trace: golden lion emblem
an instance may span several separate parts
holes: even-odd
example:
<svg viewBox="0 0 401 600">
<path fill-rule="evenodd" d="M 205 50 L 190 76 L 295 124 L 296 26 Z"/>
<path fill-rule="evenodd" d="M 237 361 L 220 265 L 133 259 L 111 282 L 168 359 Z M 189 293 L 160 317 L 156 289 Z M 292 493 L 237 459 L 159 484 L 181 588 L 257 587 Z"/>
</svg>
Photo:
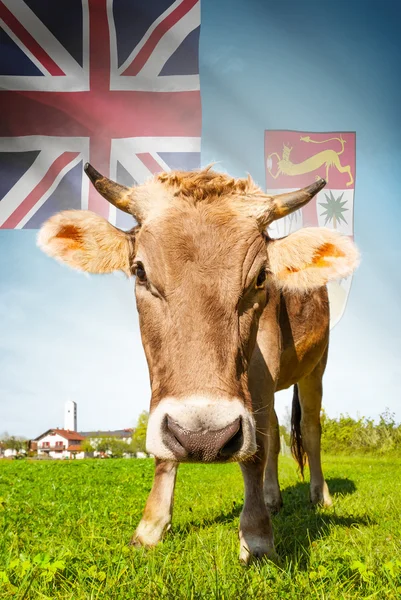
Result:
<svg viewBox="0 0 401 600">
<path fill-rule="evenodd" d="M 301 175 L 315 171 L 324 165 L 326 168 L 326 181 L 329 182 L 329 171 L 331 167 L 335 167 L 340 173 L 348 173 L 350 179 L 346 184 L 347 187 L 351 186 L 354 181 L 350 165 L 342 166 L 340 157 L 344 150 L 346 141 L 341 137 L 339 138 L 335 137 L 319 141 L 311 139 L 310 136 L 301 136 L 300 140 L 307 143 L 321 144 L 331 141 L 338 141 L 341 145 L 341 150 L 337 152 L 333 149 L 328 149 L 321 151 L 299 163 L 293 163 L 290 159 L 290 155 L 292 148 L 284 144 L 281 158 L 276 151 L 267 156 L 267 168 L 271 176 L 275 179 L 282 174 L 292 176 Z M 277 172 L 273 175 L 272 168 L 272 156 L 276 156 L 278 161 L 277 168 Z"/>
</svg>

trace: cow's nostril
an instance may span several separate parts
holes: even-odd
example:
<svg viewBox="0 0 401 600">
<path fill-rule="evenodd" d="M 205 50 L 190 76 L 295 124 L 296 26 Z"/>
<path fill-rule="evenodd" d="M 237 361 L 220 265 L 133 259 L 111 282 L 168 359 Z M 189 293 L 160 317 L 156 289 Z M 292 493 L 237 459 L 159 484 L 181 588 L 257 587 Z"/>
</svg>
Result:
<svg viewBox="0 0 401 600">
<path fill-rule="evenodd" d="M 169 448 L 173 453 L 178 460 L 184 460 L 187 456 L 187 449 L 186 451 L 185 446 L 181 441 L 182 435 L 180 435 L 179 426 L 166 414 L 163 425 L 163 437 L 164 441 Z"/>
<path fill-rule="evenodd" d="M 235 453 L 239 451 L 243 444 L 242 420 L 240 419 L 239 425 L 238 429 L 233 435 L 220 450 L 219 455 L 227 458 L 234 455 Z"/>
<path fill-rule="evenodd" d="M 183 428 L 167 414 L 164 425 L 164 441 L 169 448 L 174 454 L 177 460 L 181 460 L 208 462 L 212 462 L 218 460 L 227 460 L 240 449 L 243 443 L 242 422 L 240 417 L 230 424 L 218 430 L 212 429 L 202 429 L 194 431 Z"/>
</svg>

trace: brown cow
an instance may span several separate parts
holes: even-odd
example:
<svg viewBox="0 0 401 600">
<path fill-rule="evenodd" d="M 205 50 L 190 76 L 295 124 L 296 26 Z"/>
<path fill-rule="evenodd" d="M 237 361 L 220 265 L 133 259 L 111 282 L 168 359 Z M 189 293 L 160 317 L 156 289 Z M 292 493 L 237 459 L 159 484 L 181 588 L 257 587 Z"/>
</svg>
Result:
<svg viewBox="0 0 401 600">
<path fill-rule="evenodd" d="M 125 233 L 90 211 L 64 211 L 50 218 L 39 231 L 38 244 L 48 254 L 77 269 L 99 274 L 122 270 L 129 276 L 136 273 L 136 297 L 142 340 L 148 362 L 151 385 L 150 415 L 147 436 L 147 450 L 156 456 L 155 480 L 141 521 L 134 535 L 133 543 L 148 546 L 157 544 L 170 523 L 178 462 L 240 462 L 245 484 L 245 500 L 240 519 L 240 559 L 247 563 L 252 556 L 272 555 L 275 551 L 269 510 L 279 509 L 282 503 L 277 470 L 279 447 L 278 423 L 274 408 L 274 392 L 295 384 L 293 420 L 295 454 L 302 468 L 305 448 L 311 473 L 311 502 L 331 505 L 331 499 L 322 473 L 320 454 L 320 416 L 323 375 L 327 358 L 329 334 L 329 309 L 326 282 L 347 276 L 357 267 L 358 253 L 350 239 L 326 228 L 306 228 L 274 241 L 265 233 L 269 223 L 302 207 L 326 184 L 322 179 L 302 190 L 274 197 L 266 195 L 249 179 L 235 179 L 209 170 L 162 173 L 146 184 L 130 189 L 108 180 L 88 165 L 84 168 L 98 191 L 111 203 L 134 216 L 140 225 Z"/>
</svg>

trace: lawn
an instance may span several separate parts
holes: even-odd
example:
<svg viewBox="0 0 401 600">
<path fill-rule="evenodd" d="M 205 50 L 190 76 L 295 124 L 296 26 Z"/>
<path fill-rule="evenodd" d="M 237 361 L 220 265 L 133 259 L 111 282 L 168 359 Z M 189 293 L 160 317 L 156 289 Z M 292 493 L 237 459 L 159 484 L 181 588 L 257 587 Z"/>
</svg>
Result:
<svg viewBox="0 0 401 600">
<path fill-rule="evenodd" d="M 172 530 L 155 550 L 137 550 L 127 545 L 139 518 L 152 483 L 153 465 L 152 460 L 97 460 L 61 462 L 0 461 L 0 598 L 120 599 L 162 598 L 173 599 L 323 599 L 401 598 L 401 459 L 338 456 L 324 458 L 325 473 L 334 501 L 334 508 L 313 510 L 308 505 L 308 485 L 299 481 L 293 460 L 285 457 L 280 460 L 280 475 L 285 507 L 273 520 L 279 565 L 265 560 L 245 568 L 238 561 L 237 529 L 243 498 L 242 478 L 237 465 L 182 465 L 179 470 Z"/>
</svg>

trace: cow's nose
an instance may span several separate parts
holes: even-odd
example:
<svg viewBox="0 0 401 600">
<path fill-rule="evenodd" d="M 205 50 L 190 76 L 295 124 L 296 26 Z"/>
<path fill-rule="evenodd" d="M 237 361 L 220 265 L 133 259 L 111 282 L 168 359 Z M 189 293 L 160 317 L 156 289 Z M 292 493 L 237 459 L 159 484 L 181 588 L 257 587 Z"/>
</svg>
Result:
<svg viewBox="0 0 401 600">
<path fill-rule="evenodd" d="M 168 415 L 166 417 L 164 433 L 164 441 L 179 461 L 211 462 L 222 461 L 226 461 L 236 453 L 241 447 L 243 443 L 242 422 L 240 417 L 230 424 L 221 429 L 216 430 L 206 429 L 202 429 L 195 431 L 184 429 Z"/>
</svg>

